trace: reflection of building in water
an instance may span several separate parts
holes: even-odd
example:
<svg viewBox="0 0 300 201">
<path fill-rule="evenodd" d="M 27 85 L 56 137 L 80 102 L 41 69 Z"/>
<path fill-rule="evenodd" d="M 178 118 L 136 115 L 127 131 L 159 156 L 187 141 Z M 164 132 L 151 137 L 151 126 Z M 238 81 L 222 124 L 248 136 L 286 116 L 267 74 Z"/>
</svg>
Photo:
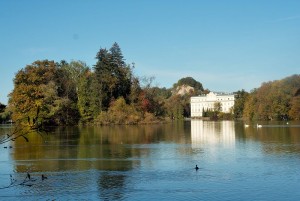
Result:
<svg viewBox="0 0 300 201">
<path fill-rule="evenodd" d="M 208 94 L 203 96 L 199 96 L 191 97 L 190 101 L 191 109 L 191 117 L 202 117 L 203 115 L 203 111 L 211 110 L 212 112 L 215 108 L 215 103 L 220 103 L 221 105 L 221 111 L 225 113 L 229 113 L 232 112 L 232 109 L 234 105 L 234 95 L 232 94 L 216 94 L 212 92 Z"/>
<path fill-rule="evenodd" d="M 235 144 L 235 136 L 234 121 L 222 121 L 218 122 L 210 121 L 195 120 L 191 120 L 191 135 L 192 147 L 197 147 L 197 145 L 206 144 L 215 145 L 213 144 L 218 144 L 223 145 L 227 147 L 233 147 Z"/>
</svg>

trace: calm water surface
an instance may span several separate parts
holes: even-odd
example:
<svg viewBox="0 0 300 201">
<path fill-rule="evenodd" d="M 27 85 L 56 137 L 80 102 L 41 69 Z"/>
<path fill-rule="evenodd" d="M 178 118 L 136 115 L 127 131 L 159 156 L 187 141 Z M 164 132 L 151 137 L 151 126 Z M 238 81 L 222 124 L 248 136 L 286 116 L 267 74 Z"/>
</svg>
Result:
<svg viewBox="0 0 300 201">
<path fill-rule="evenodd" d="M 263 128 L 256 128 L 256 122 L 245 128 L 243 122 L 225 121 L 214 122 L 208 121 L 193 120 L 163 125 L 101 127 L 78 127 L 58 128 L 51 134 L 42 136 L 35 134 L 28 135 L 29 143 L 23 139 L 0 145 L 0 200 L 252 200 L 300 200 L 300 122 L 291 122 L 287 125 L 283 122 L 261 122 Z M 7 188 L 11 182 L 10 176 L 19 184 L 26 178 L 28 171 L 33 179 L 26 185 L 18 185 Z M 10 132 L 12 128 L 8 126 L 0 126 L 0 136 Z M 44 180 L 40 179 L 42 174 L 48 177 Z M 197 164 L 200 169 L 196 171 L 193 167 Z"/>
</svg>

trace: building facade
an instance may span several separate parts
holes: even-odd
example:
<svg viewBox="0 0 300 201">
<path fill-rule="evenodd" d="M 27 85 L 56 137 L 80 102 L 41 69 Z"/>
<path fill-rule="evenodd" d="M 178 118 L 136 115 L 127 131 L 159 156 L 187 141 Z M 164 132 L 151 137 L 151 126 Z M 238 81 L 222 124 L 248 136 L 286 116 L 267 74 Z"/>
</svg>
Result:
<svg viewBox="0 0 300 201">
<path fill-rule="evenodd" d="M 190 101 L 191 109 L 191 117 L 202 117 L 203 115 L 203 111 L 213 111 L 215 108 L 215 103 L 219 102 L 221 105 L 221 112 L 228 113 L 232 112 L 233 107 L 234 105 L 234 101 L 235 99 L 233 94 L 219 94 L 211 92 L 209 94 L 202 96 L 197 96 L 191 97 Z"/>
</svg>

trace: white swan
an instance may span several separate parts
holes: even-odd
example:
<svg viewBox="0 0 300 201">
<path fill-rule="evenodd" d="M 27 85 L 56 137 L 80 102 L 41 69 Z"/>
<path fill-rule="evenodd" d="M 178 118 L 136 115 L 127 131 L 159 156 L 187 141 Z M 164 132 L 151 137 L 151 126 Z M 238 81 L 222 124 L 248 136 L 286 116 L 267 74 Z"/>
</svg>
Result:
<svg viewBox="0 0 300 201">
<path fill-rule="evenodd" d="M 263 126 L 259 124 L 258 125 L 257 123 L 257 127 L 260 128 Z"/>
<path fill-rule="evenodd" d="M 246 127 L 249 127 L 249 125 L 247 124 L 243 125 Z"/>
</svg>

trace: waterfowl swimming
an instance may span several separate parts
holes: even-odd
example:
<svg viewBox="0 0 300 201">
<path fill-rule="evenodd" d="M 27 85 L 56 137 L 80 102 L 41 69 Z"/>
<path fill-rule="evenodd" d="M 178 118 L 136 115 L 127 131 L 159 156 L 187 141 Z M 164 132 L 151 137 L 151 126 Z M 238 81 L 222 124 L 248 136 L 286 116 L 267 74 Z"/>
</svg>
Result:
<svg viewBox="0 0 300 201">
<path fill-rule="evenodd" d="M 249 127 L 249 125 L 247 124 L 243 125 L 246 127 Z"/>
<path fill-rule="evenodd" d="M 263 126 L 258 124 L 257 123 L 257 127 L 260 128 Z"/>
<path fill-rule="evenodd" d="M 47 179 L 47 177 L 42 174 L 42 180 Z"/>
<path fill-rule="evenodd" d="M 196 164 L 195 170 L 198 170 L 199 168 Z"/>
</svg>

